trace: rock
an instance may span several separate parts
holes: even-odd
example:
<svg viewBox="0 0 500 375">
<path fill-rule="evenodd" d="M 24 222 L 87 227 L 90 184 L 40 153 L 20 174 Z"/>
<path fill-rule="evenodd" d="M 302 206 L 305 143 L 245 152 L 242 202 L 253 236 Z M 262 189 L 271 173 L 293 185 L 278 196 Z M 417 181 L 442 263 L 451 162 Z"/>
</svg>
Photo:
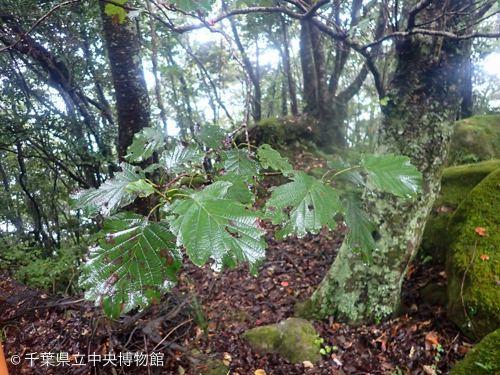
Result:
<svg viewBox="0 0 500 375">
<path fill-rule="evenodd" d="M 448 278 L 448 295 L 449 301 L 448 316 L 466 335 L 479 340 L 489 333 L 500 328 L 500 249 L 498 245 L 500 241 L 500 168 L 490 174 L 469 193 L 459 206 L 451 218 L 448 227 L 449 231 L 447 235 L 451 243 L 447 254 L 446 271 Z M 476 228 L 484 228 L 489 232 L 489 236 L 481 236 L 476 232 Z M 463 295 L 461 294 L 462 280 L 467 269 L 467 273 L 463 287 Z M 476 244 L 474 261 L 471 266 L 472 255 Z M 465 305 L 470 322 L 465 315 L 463 303 Z"/>
<path fill-rule="evenodd" d="M 448 165 L 473 163 L 496 158 L 500 158 L 500 115 L 488 115 L 486 116 L 474 116 L 456 123 L 452 137 L 448 161 Z"/>
<path fill-rule="evenodd" d="M 255 328 L 248 331 L 243 335 L 243 339 L 247 342 L 254 351 L 263 354 L 271 353 L 273 352 L 293 363 L 302 363 L 305 361 L 316 362 L 321 359 L 320 349 L 320 345 L 318 341 L 315 343 L 318 337 L 314 328 L 307 320 L 298 318 L 290 318 L 286 320 L 272 325 Z"/>
<path fill-rule="evenodd" d="M 448 232 L 448 223 L 454 212 L 469 192 L 487 176 L 500 167 L 500 160 L 493 160 L 484 162 L 447 168 L 444 170 L 442 178 L 442 185 L 440 193 L 434 204 L 433 209 L 429 216 L 424 232 L 419 255 L 422 260 L 429 255 L 435 263 L 444 263 L 447 249 L 452 241 L 449 237 Z"/>
<path fill-rule="evenodd" d="M 480 343 L 470 350 L 464 359 L 456 364 L 451 371 L 449 375 L 491 375 L 500 373 L 500 329 L 483 338 Z"/>
</svg>

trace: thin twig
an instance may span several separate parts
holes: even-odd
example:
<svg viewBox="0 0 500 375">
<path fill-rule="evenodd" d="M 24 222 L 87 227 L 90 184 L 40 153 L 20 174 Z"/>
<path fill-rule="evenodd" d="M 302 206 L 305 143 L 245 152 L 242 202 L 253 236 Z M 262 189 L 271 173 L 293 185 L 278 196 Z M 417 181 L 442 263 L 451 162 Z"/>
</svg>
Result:
<svg viewBox="0 0 500 375">
<path fill-rule="evenodd" d="M 477 336 L 471 320 L 468 315 L 463 295 L 463 291 L 466 277 L 467 273 L 472 265 L 473 263 L 476 250 L 477 246 L 477 239 L 475 242 L 471 260 L 464 273 L 461 285 L 460 291 L 460 295 L 464 311 L 465 316 L 468 322 L 470 323 L 473 333 Z"/>
<path fill-rule="evenodd" d="M 186 324 L 192 321 L 194 319 L 190 319 L 181 323 L 175 327 L 153 348 L 153 352 L 155 350 L 178 328 L 185 324 Z"/>
</svg>

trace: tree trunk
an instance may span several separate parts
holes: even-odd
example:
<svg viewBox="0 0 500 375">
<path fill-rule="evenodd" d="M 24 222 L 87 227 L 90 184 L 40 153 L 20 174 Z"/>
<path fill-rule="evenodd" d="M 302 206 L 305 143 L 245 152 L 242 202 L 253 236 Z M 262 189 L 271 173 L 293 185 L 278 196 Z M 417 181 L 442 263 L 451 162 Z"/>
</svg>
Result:
<svg viewBox="0 0 500 375">
<path fill-rule="evenodd" d="M 118 124 L 118 156 L 123 161 L 127 148 L 132 144 L 134 134 L 149 126 L 150 116 L 150 109 L 149 98 L 141 61 L 139 40 L 136 23 L 127 20 L 121 24 L 113 24 L 112 18 L 105 14 L 104 10 L 107 3 L 100 1 L 104 32 L 104 36 L 106 43 L 115 92 Z"/>
<path fill-rule="evenodd" d="M 411 161 L 423 174 L 423 193 L 419 198 L 408 201 L 386 194 L 368 195 L 366 208 L 377 230 L 374 234 L 377 248 L 373 253 L 374 264 L 369 266 L 344 243 L 341 247 L 335 261 L 327 275 L 313 295 L 309 304 L 315 314 L 323 317 L 334 316 L 337 320 L 357 324 L 364 324 L 396 315 L 400 308 L 400 290 L 407 268 L 417 252 L 428 215 L 440 188 L 440 180 L 456 115 L 460 108 L 463 82 L 465 77 L 464 67 L 470 53 L 469 43 L 421 35 L 414 35 L 396 41 L 396 71 L 386 93 L 391 102 L 382 108 L 384 116 L 379 132 L 376 154 L 381 155 L 390 153 L 409 156 Z M 442 1 L 432 2 L 419 16 L 422 23 L 439 15 L 443 6 Z M 447 24 L 441 26 L 444 31 L 458 19 L 450 17 Z M 451 4 L 452 10 L 464 6 L 462 2 L 456 1 Z"/>
<path fill-rule="evenodd" d="M 464 81 L 464 85 L 462 95 L 463 100 L 461 105 L 461 109 L 459 119 L 462 119 L 470 117 L 473 115 L 473 109 L 474 105 L 473 96 L 473 85 L 472 81 L 473 67 L 470 57 L 466 63 L 466 69 L 465 67 L 466 75 Z"/>
</svg>

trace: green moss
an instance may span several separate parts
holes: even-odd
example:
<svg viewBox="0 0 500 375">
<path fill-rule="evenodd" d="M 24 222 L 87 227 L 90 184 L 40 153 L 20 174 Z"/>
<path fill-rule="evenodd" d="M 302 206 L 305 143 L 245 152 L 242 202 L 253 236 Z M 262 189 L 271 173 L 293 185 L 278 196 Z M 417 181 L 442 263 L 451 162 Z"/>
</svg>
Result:
<svg viewBox="0 0 500 375">
<path fill-rule="evenodd" d="M 420 258 L 431 256 L 435 262 L 444 262 L 447 249 L 451 241 L 448 235 L 448 224 L 453 213 L 471 190 L 493 171 L 500 168 L 500 160 L 492 160 L 479 163 L 446 168 L 443 172 L 441 189 L 440 194 L 433 205 L 433 209 L 428 218 L 421 245 Z"/>
<path fill-rule="evenodd" d="M 469 193 L 459 206 L 449 222 L 449 237 L 452 242 L 447 255 L 448 294 L 450 303 L 448 312 L 450 319 L 456 323 L 463 332 L 474 338 L 481 338 L 500 327 L 500 288 L 497 282 L 500 278 L 500 249 L 498 245 L 500 241 L 500 199 L 498 199 L 500 191 L 500 168 L 489 175 Z M 469 265 L 463 289 L 463 297 L 470 323 L 465 316 L 461 293 L 463 275 Z M 489 236 L 480 236 L 475 232 L 478 227 L 484 228 L 489 232 Z M 473 249 L 476 248 L 474 260 L 471 265 Z M 490 259 L 484 260 L 479 258 L 483 255 L 487 255 Z"/>
<path fill-rule="evenodd" d="M 476 116 L 457 122 L 454 129 L 450 150 L 448 165 L 469 163 L 496 158 L 500 157 L 500 115 L 488 115 L 486 116 Z"/>
<path fill-rule="evenodd" d="M 307 320 L 295 318 L 291 318 L 279 323 L 267 326 L 255 328 L 246 332 L 242 337 L 251 347 L 255 351 L 262 354 L 274 352 L 293 363 L 301 363 L 305 361 L 315 362 L 321 359 L 320 351 L 320 345 L 317 341 L 317 335 L 315 329 Z"/>
<path fill-rule="evenodd" d="M 229 367 L 224 364 L 222 360 L 216 359 L 208 359 L 205 364 L 206 368 L 201 370 L 200 373 L 203 375 L 227 375 L 229 372 Z"/>
<path fill-rule="evenodd" d="M 468 353 L 464 360 L 456 364 L 449 374 L 452 375 L 496 375 L 500 374 L 500 330 L 498 330 L 488 335 L 475 347 Z"/>
</svg>

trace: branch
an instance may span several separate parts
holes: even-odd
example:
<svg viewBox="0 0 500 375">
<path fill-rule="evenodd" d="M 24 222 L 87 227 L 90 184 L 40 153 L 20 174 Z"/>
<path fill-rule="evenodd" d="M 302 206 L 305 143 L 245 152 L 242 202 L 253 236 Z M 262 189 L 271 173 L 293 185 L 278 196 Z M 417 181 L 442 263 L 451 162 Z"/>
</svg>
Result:
<svg viewBox="0 0 500 375">
<path fill-rule="evenodd" d="M 314 16 L 317 10 L 324 5 L 328 4 L 331 1 L 329 0 L 320 0 L 311 7 L 303 16 L 304 17 L 303 19 L 305 20 L 310 18 Z"/>
<path fill-rule="evenodd" d="M 415 21 L 416 15 L 430 5 L 432 1 L 430 0 L 423 0 L 418 3 L 409 11 L 408 24 L 408 29 L 412 29 L 415 25 Z"/>
<path fill-rule="evenodd" d="M 14 43 L 1 49 L 0 48 L 0 52 L 10 49 L 14 47 L 30 34 L 35 28 L 39 26 L 41 22 L 42 22 L 58 9 L 64 6 L 82 1 L 80 0 L 69 0 L 54 7 L 50 10 L 43 16 L 37 20 L 27 32 L 21 35 L 19 39 Z"/>
<path fill-rule="evenodd" d="M 500 33 L 494 33 L 474 32 L 470 34 L 462 35 L 458 35 L 454 33 L 450 32 L 436 30 L 416 29 L 406 32 L 395 32 L 387 35 L 377 40 L 359 48 L 362 50 L 365 50 L 381 43 L 386 40 L 399 37 L 403 38 L 408 36 L 420 34 L 421 35 L 426 35 L 438 37 L 444 37 L 455 40 L 466 40 L 476 38 L 500 38 Z"/>
</svg>

